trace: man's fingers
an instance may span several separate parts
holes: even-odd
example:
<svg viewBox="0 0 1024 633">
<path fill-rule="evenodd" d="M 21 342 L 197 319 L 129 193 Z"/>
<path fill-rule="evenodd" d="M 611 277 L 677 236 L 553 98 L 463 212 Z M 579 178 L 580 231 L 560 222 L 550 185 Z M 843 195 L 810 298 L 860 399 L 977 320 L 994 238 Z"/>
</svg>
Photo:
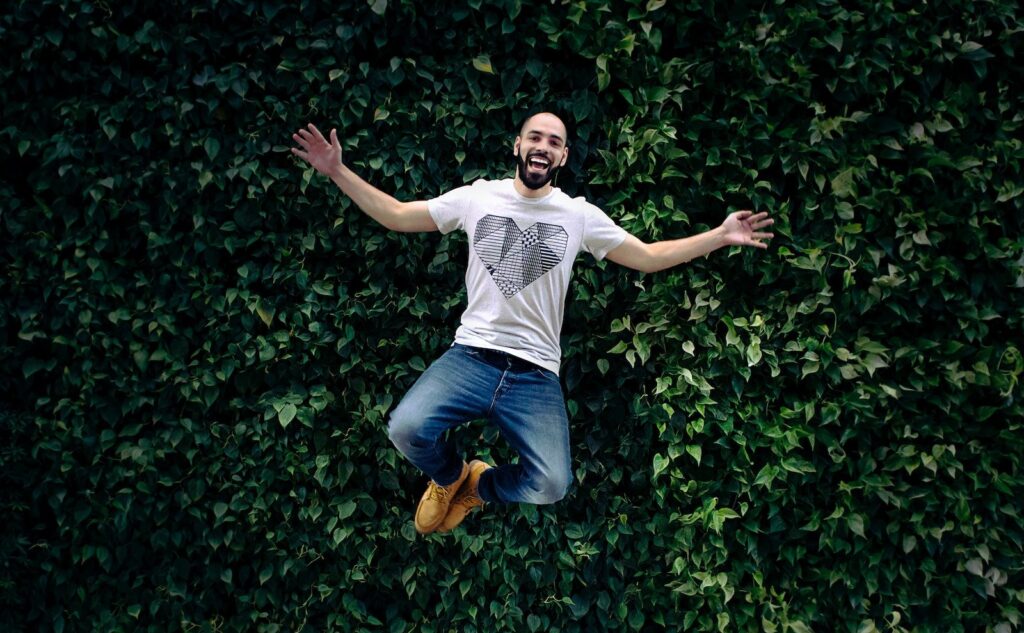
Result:
<svg viewBox="0 0 1024 633">
<path fill-rule="evenodd" d="M 770 239 L 774 237 L 774 233 L 753 233 L 751 237 L 756 240 L 766 239 Z"/>
<path fill-rule="evenodd" d="M 308 125 L 311 131 L 301 128 L 291 137 L 308 152 L 319 151 L 323 149 L 323 146 L 335 146 L 340 150 L 340 144 L 337 140 L 336 133 L 332 130 L 332 135 L 333 143 L 328 143 L 312 123 Z"/>
<path fill-rule="evenodd" d="M 326 140 L 317 128 L 311 122 L 308 126 L 313 133 L 315 139 L 326 144 L 327 142 Z"/>
<path fill-rule="evenodd" d="M 296 148 L 291 148 L 291 152 L 295 155 L 309 162 L 309 156 L 308 152 L 303 151 Z"/>
<path fill-rule="evenodd" d="M 331 136 L 331 145 L 336 147 L 340 149 L 340 143 L 337 138 L 336 129 L 332 129 L 330 134 Z"/>
<path fill-rule="evenodd" d="M 774 221 L 767 218 L 767 212 L 763 212 L 755 214 L 751 211 L 737 212 L 739 213 L 746 214 L 737 218 L 753 228 L 760 228 L 766 222 L 770 223 Z"/>
<path fill-rule="evenodd" d="M 299 144 L 307 151 L 312 151 L 314 146 L 315 142 L 311 134 L 306 133 L 304 134 L 297 134 L 293 135 L 293 139 Z"/>
<path fill-rule="evenodd" d="M 751 226 L 752 229 L 757 230 L 765 227 L 774 224 L 774 219 L 765 219 L 758 222 L 754 222 Z"/>
</svg>

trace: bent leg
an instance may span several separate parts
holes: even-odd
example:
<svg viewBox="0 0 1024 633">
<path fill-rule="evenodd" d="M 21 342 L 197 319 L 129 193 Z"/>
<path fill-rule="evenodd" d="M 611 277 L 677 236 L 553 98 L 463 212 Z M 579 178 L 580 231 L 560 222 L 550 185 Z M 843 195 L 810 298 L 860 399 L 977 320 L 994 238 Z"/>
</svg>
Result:
<svg viewBox="0 0 1024 633">
<path fill-rule="evenodd" d="M 444 436 L 448 430 L 471 420 L 485 417 L 497 380 L 493 369 L 468 357 L 463 348 L 453 347 L 447 351 L 424 372 L 390 415 L 388 424 L 389 438 L 397 449 L 414 465 L 442 487 L 455 482 L 461 473 L 463 462 L 453 442 Z"/>
<path fill-rule="evenodd" d="M 535 504 L 550 504 L 564 498 L 572 479 L 568 422 L 562 390 L 557 375 L 550 371 L 535 369 L 515 374 L 509 388 L 498 396 L 490 416 L 508 442 L 519 453 L 518 463 L 487 470 L 481 477 L 479 486 L 480 496 L 484 501 L 511 502 L 523 502 Z"/>
</svg>

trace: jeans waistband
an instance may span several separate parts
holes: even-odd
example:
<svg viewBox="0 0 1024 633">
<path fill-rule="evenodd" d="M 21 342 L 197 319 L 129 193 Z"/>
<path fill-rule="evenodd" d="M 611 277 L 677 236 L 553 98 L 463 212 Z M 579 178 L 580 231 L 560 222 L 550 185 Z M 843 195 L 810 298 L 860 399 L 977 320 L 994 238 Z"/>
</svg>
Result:
<svg viewBox="0 0 1024 633">
<path fill-rule="evenodd" d="M 544 368 L 536 364 L 503 351 L 477 347 L 454 343 L 452 347 L 459 347 L 472 352 L 485 362 L 499 369 L 511 369 L 515 371 L 524 371 L 534 369 L 544 370 Z"/>
</svg>

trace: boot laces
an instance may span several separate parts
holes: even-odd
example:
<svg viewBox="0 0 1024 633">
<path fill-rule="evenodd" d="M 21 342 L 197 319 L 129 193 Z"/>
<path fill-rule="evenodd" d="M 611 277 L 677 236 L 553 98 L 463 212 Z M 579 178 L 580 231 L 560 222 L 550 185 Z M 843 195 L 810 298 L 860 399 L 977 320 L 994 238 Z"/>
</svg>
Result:
<svg viewBox="0 0 1024 633">
<path fill-rule="evenodd" d="M 462 491 L 452 503 L 472 508 L 483 504 L 482 500 L 479 496 L 478 489 Z"/>
<path fill-rule="evenodd" d="M 430 491 L 427 498 L 433 501 L 443 502 L 448 499 L 452 493 L 448 488 L 441 486 L 432 481 L 430 483 Z"/>
</svg>

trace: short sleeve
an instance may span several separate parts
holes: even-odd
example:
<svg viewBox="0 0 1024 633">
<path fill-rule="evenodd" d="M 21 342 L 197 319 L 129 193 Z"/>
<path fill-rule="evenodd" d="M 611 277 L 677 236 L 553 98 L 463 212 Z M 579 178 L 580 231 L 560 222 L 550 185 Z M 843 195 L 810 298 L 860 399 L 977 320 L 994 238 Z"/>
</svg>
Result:
<svg viewBox="0 0 1024 633">
<path fill-rule="evenodd" d="M 612 250 L 620 245 L 628 235 L 627 231 L 620 227 L 599 208 L 589 203 L 583 203 L 585 207 L 586 219 L 582 244 L 582 249 L 591 254 L 596 260 L 601 260 Z"/>
<path fill-rule="evenodd" d="M 471 190 L 473 186 L 467 185 L 452 190 L 428 201 L 428 212 L 442 234 L 446 234 L 455 230 L 464 229 L 467 212 L 469 208 L 468 202 L 472 195 Z"/>
</svg>

